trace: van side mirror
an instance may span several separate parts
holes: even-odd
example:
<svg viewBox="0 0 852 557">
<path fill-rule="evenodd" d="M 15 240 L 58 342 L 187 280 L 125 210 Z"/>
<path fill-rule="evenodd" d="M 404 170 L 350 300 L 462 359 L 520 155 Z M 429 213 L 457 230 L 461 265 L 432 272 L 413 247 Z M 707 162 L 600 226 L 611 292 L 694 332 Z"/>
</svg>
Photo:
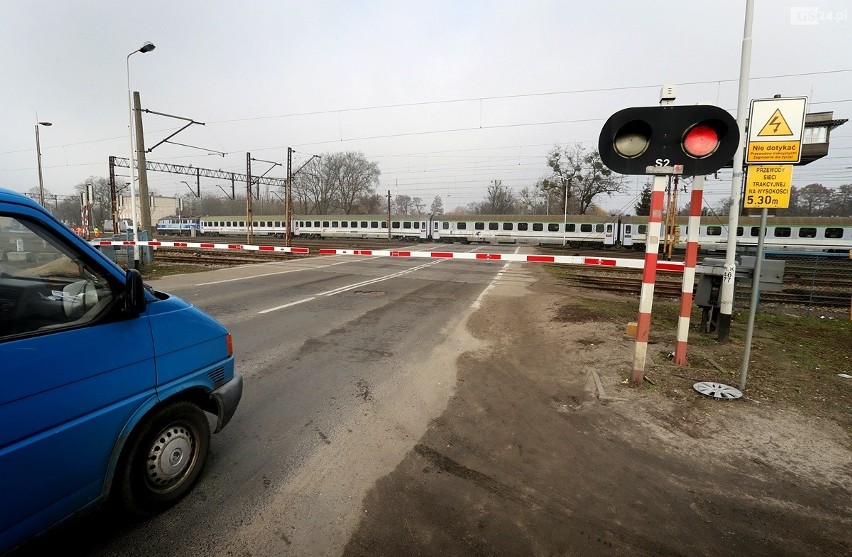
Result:
<svg viewBox="0 0 852 557">
<path fill-rule="evenodd" d="M 145 310 L 146 306 L 145 290 L 141 273 L 135 269 L 128 269 L 126 272 L 126 278 L 124 298 L 124 311 L 129 315 L 136 317 Z"/>
</svg>

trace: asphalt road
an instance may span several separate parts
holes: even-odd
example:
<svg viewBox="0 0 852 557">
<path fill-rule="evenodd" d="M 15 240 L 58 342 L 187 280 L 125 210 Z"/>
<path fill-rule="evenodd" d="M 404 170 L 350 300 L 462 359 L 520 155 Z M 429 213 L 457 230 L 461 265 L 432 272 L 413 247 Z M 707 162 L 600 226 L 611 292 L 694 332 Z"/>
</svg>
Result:
<svg viewBox="0 0 852 557">
<path fill-rule="evenodd" d="M 392 471 L 446 406 L 455 382 L 455 357 L 476 344 L 461 325 L 506 264 L 500 262 L 333 256 L 254 265 L 165 278 L 152 283 L 156 288 L 180 296 L 214 316 L 233 332 L 238 369 L 246 380 L 240 407 L 228 427 L 213 437 L 211 457 L 201 481 L 187 499 L 161 515 L 138 523 L 100 511 L 80 518 L 18 551 L 17 555 L 61 552 L 66 555 L 198 555 L 339 554 L 359 521 L 363 495 L 380 478 Z M 443 250 L 513 253 L 516 247 L 474 247 L 457 245 Z"/>
</svg>

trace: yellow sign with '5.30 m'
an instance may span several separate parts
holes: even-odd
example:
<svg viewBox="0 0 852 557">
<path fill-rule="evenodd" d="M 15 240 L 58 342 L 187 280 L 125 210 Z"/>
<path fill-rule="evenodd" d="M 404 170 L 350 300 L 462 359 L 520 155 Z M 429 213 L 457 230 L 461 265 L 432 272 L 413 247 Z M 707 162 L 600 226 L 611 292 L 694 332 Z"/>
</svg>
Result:
<svg viewBox="0 0 852 557">
<path fill-rule="evenodd" d="M 748 169 L 744 200 L 744 208 L 773 208 L 780 209 L 789 207 L 790 195 L 792 184 L 792 165 L 750 165 Z"/>
</svg>

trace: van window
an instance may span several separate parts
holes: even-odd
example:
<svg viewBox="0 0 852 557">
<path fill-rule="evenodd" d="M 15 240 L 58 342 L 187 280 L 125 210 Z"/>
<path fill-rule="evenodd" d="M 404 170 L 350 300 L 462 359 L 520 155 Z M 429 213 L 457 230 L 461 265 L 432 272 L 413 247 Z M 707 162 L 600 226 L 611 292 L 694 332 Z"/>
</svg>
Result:
<svg viewBox="0 0 852 557">
<path fill-rule="evenodd" d="M 61 240 L 37 223 L 0 214 L 0 245 L 4 246 L 5 258 L 0 263 L 0 342 L 8 338 L 31 334 L 37 334 L 75 327 L 94 321 L 108 310 L 116 296 L 106 277 L 85 261 Z"/>
</svg>

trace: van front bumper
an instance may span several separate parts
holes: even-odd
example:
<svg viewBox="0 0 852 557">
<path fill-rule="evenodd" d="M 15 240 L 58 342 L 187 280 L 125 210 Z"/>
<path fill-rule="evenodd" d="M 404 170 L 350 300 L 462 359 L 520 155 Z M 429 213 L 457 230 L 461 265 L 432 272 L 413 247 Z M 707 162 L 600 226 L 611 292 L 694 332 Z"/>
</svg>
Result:
<svg viewBox="0 0 852 557">
<path fill-rule="evenodd" d="M 231 419 L 237 408 L 243 391 L 243 379 L 241 375 L 235 371 L 234 376 L 230 381 L 213 391 L 210 395 L 211 399 L 215 401 L 217 409 L 217 426 L 213 433 L 217 433 L 223 429 Z"/>
</svg>

